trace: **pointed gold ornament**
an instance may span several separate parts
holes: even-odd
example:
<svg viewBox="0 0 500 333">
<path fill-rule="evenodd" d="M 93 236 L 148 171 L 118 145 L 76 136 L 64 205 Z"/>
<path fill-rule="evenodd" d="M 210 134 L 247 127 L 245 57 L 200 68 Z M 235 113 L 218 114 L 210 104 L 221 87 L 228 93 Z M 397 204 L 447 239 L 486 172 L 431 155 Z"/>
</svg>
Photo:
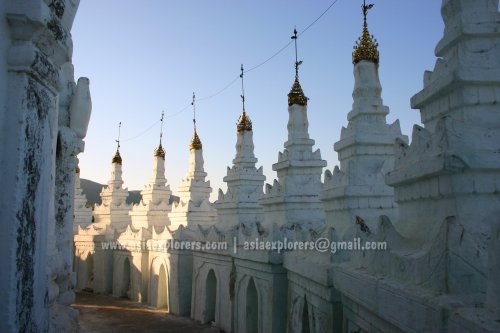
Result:
<svg viewBox="0 0 500 333">
<path fill-rule="evenodd" d="M 373 4 L 366 5 L 365 0 L 362 6 L 364 20 L 363 31 L 361 36 L 356 43 L 353 54 L 352 53 L 353 64 L 357 64 L 359 62 L 363 60 L 374 62 L 375 64 L 379 64 L 379 57 L 378 44 L 374 36 L 369 33 L 367 25 L 367 15 L 369 10 L 373 8 Z"/>
</svg>

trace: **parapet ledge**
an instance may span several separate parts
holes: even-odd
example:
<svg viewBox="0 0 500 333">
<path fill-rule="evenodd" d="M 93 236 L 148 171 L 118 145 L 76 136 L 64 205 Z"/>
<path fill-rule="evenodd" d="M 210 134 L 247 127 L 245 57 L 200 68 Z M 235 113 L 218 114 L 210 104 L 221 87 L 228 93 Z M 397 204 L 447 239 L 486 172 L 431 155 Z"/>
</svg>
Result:
<svg viewBox="0 0 500 333">
<path fill-rule="evenodd" d="M 167 227 L 169 226 L 153 226 L 152 231 L 152 239 L 155 240 L 168 240 L 172 239 L 172 236 L 173 232 Z"/>
<path fill-rule="evenodd" d="M 197 225 L 198 229 L 198 240 L 206 242 L 225 242 L 226 240 L 226 236 L 224 232 L 220 230 L 214 225 L 209 226 L 206 228 L 200 225 Z"/>
<path fill-rule="evenodd" d="M 411 146 L 400 140 L 396 140 L 397 151 L 394 166 L 394 170 L 389 172 L 386 177 L 386 183 L 392 186 L 432 175 L 451 174 L 464 171 L 465 169 L 486 170 L 497 170 L 500 163 L 500 155 L 498 151 L 498 142 L 500 142 L 500 130 L 493 128 L 485 128 L 481 126 L 476 126 L 448 117 L 443 117 L 437 123 L 434 134 L 419 125 L 414 126 Z"/>
<path fill-rule="evenodd" d="M 388 217 L 382 215 L 379 219 L 379 225 L 376 233 L 372 233 L 362 219 L 358 219 L 356 226 L 345 234 L 344 240 L 360 239 L 360 244 L 381 244 L 382 248 L 377 250 L 349 251 L 350 260 L 341 264 L 346 268 L 355 269 L 363 269 L 378 276 L 383 276 L 419 287 L 444 293 L 446 286 L 446 273 L 448 257 L 447 241 L 448 226 L 455 221 L 452 217 L 446 219 L 429 231 L 429 238 L 424 242 L 413 239 L 406 238 L 399 234 Z M 386 244 L 384 250 L 382 244 Z"/>
<path fill-rule="evenodd" d="M 277 196 L 281 196 L 283 194 L 282 191 L 282 185 L 277 181 L 279 180 L 274 179 L 273 184 L 274 185 L 272 185 L 268 183 L 265 184 L 265 192 L 263 198 L 273 197 Z"/>
<path fill-rule="evenodd" d="M 132 240 L 141 241 L 146 240 L 151 238 L 151 231 L 147 229 L 142 227 L 137 229 L 132 226 L 132 224 L 128 224 L 125 230 L 119 235 L 117 239 L 120 240 Z"/>
<path fill-rule="evenodd" d="M 346 174 L 342 171 L 340 170 L 339 166 L 335 166 L 333 170 L 333 174 L 329 169 L 325 170 L 324 174 L 324 178 L 323 191 L 333 188 L 348 184 L 347 183 Z"/>
<path fill-rule="evenodd" d="M 160 200 L 159 202 L 155 203 L 154 202 L 150 200 L 149 200 L 146 204 L 142 198 L 140 202 L 136 204 L 133 204 L 132 208 L 132 212 L 145 212 L 149 210 L 160 211 L 169 211 L 171 210 L 171 206 L 168 202 L 169 198 Z"/>
<path fill-rule="evenodd" d="M 190 227 L 185 227 L 182 223 L 176 230 L 172 232 L 172 239 L 182 241 L 193 241 L 198 239 L 199 231 L 198 229 L 194 229 Z"/>
<path fill-rule="evenodd" d="M 264 228 L 260 222 L 250 224 L 240 223 L 238 226 L 238 234 L 237 236 L 238 240 L 238 244 L 241 245 L 246 241 L 255 241 L 255 239 L 265 239 L 269 236 L 270 232 Z"/>
<path fill-rule="evenodd" d="M 213 207 L 212 203 L 210 203 L 208 199 L 204 199 L 198 204 L 197 204 L 191 200 L 188 202 L 181 201 L 175 205 L 175 202 L 172 206 L 172 210 L 171 210 L 173 213 L 178 212 L 214 212 L 217 210 Z"/>
<path fill-rule="evenodd" d="M 256 203 L 262 196 L 262 189 L 256 186 L 252 188 L 244 188 L 240 187 L 239 193 L 233 193 L 229 187 L 225 194 L 222 189 L 219 189 L 218 194 L 218 198 L 215 204 L 230 203 Z"/>
</svg>

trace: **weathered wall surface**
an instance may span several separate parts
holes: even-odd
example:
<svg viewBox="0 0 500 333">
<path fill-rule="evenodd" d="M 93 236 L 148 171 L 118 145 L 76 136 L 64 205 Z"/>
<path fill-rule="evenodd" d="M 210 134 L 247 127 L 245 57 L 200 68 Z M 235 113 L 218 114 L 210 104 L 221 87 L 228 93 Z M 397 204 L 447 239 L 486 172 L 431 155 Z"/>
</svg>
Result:
<svg viewBox="0 0 500 333">
<path fill-rule="evenodd" d="M 0 4 L 0 118 L 0 181 L 2 188 L 0 195 L 0 221 L 2 229 L 0 248 L 2 255 L 0 281 L 4 287 L 0 293 L 3 301 L 0 307 L 0 332 L 39 332 L 69 330 L 75 330 L 77 316 L 68 306 L 73 300 L 72 286 L 75 280 L 71 268 L 74 171 L 77 154 L 83 150 L 83 142 L 90 115 L 90 96 L 88 92 L 88 79 L 83 91 L 83 99 L 75 98 L 75 84 L 71 65 L 72 43 L 70 32 L 79 1 L 47 0 L 16 1 L 8 0 Z"/>
</svg>

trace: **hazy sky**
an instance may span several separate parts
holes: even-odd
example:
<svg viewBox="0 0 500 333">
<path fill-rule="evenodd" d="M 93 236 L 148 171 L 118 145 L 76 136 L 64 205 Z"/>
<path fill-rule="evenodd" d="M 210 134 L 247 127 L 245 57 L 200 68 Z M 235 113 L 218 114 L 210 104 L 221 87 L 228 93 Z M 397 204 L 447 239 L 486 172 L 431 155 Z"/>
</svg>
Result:
<svg viewBox="0 0 500 333">
<path fill-rule="evenodd" d="M 160 119 L 162 110 L 166 113 L 163 144 L 166 150 L 166 176 L 174 194 L 187 171 L 189 152 L 188 148 L 192 135 L 192 111 L 191 107 L 173 117 L 168 117 L 189 105 L 193 91 L 201 98 L 213 95 L 238 76 L 241 63 L 248 69 L 264 61 L 289 42 L 295 25 L 300 32 L 316 19 L 334 0 L 182 0 L 105 0 L 82 0 L 72 30 L 74 46 L 73 59 L 76 77 L 85 76 L 90 78 L 93 107 L 85 150 L 80 157 L 81 177 L 104 183 L 109 179 L 111 159 L 116 149 L 117 124 L 122 121 L 122 138 L 123 178 L 128 189 L 142 189 L 151 177 L 153 151 L 158 144 L 160 124 L 139 135 Z M 333 149 L 333 143 L 339 140 L 341 127 L 347 124 L 346 115 L 351 110 L 353 82 L 351 55 L 354 43 L 362 31 L 361 0 L 339 0 L 328 12 L 298 39 L 299 58 L 303 61 L 300 74 L 301 84 L 308 98 L 309 132 L 331 170 L 337 163 L 337 154 Z M 441 0 L 378 0 L 369 15 L 369 28 L 380 44 L 380 74 L 384 104 L 390 107 L 389 122 L 400 119 L 404 134 L 411 136 L 412 125 L 420 122 L 419 112 L 410 108 L 410 97 L 421 90 L 424 70 L 432 70 L 435 60 L 434 49 L 444 30 L 440 12 Z M 270 167 L 275 163 L 287 137 L 287 96 L 294 79 L 294 50 L 291 44 L 286 50 L 264 65 L 245 75 L 246 109 L 253 122 L 255 153 L 270 183 L 277 177 Z M 197 103 L 197 118 L 198 132 L 203 143 L 205 167 L 215 195 L 219 187 L 226 188 L 222 180 L 235 154 L 236 133 L 235 124 L 241 112 L 240 84 L 238 80 L 220 95 Z"/>
</svg>

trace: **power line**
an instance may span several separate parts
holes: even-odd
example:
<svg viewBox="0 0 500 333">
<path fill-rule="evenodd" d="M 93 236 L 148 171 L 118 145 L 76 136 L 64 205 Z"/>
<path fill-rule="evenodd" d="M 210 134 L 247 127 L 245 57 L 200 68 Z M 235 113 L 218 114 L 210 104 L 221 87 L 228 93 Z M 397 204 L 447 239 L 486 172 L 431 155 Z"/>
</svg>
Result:
<svg viewBox="0 0 500 333">
<path fill-rule="evenodd" d="M 127 142 L 135 139 L 143 135 L 149 131 L 156 125 L 159 123 L 160 123 L 161 120 L 157 120 L 159 121 L 156 121 L 150 126 L 149 127 L 138 134 L 132 137 L 125 140 L 121 140 L 121 142 Z"/>
<path fill-rule="evenodd" d="M 326 14 L 338 1 L 339 0 L 336 0 L 332 2 L 329 7 L 326 8 L 325 11 L 302 31 L 298 34 L 298 36 L 302 35 L 304 33 L 310 28 Z"/>
<path fill-rule="evenodd" d="M 247 73 L 256 69 L 262 66 L 274 58 L 286 49 L 291 43 L 292 45 L 292 41 L 290 41 L 270 57 L 265 60 L 257 65 L 253 67 L 244 72 Z"/>
<path fill-rule="evenodd" d="M 269 57 L 260 63 L 244 71 L 244 73 L 250 72 L 264 65 L 273 59 L 281 53 L 290 46 L 293 42 L 293 40 L 287 43 L 283 46 L 277 51 Z M 221 89 L 211 95 L 201 98 L 196 99 L 197 102 L 211 99 L 219 95 L 225 91 L 233 85 L 241 76 L 237 76 Z M 307 31 L 325 15 L 339 0 L 334 0 L 317 18 L 308 25 L 307 25 L 305 29 L 298 33 L 298 37 Z M 150 130 L 161 121 L 157 121 L 148 128 L 137 135 L 131 138 L 121 141 L 125 142 L 133 140 L 141 136 Z M 165 118 L 169 118 L 174 117 L 182 113 L 192 105 L 190 101 L 190 103 L 178 111 L 172 114 L 165 115 Z"/>
<path fill-rule="evenodd" d="M 237 76 L 223 88 L 217 92 L 209 96 L 201 98 L 198 98 L 197 101 L 201 101 L 210 99 L 218 95 L 226 90 L 236 82 L 239 78 L 239 76 Z"/>
</svg>

